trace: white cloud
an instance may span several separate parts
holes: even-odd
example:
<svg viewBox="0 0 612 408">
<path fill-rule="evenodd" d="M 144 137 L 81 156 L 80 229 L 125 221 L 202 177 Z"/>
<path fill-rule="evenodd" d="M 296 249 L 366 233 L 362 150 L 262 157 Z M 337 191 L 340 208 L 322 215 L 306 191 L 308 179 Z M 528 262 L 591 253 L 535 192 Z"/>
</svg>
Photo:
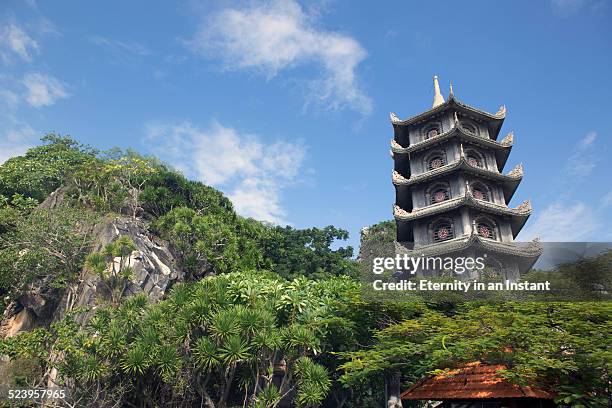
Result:
<svg viewBox="0 0 612 408">
<path fill-rule="evenodd" d="M 267 144 L 260 141 L 256 136 L 241 134 L 234 129 L 215 122 L 207 129 L 201 129 L 188 122 L 166 125 L 150 125 L 147 129 L 147 142 L 154 146 L 153 151 L 162 158 L 190 176 L 196 177 L 204 183 L 218 187 L 225 191 L 234 204 L 236 211 L 242 215 L 278 224 L 285 224 L 286 212 L 280 204 L 281 190 L 296 181 L 304 159 L 305 150 L 302 145 L 283 141 Z"/>
<path fill-rule="evenodd" d="M 538 235 L 542 241 L 551 242 L 593 241 L 593 233 L 599 229 L 600 225 L 597 212 L 580 201 L 573 204 L 564 204 L 557 202 L 550 205 L 540 213 L 534 221 L 527 225 L 525 229 L 520 233 L 520 239 L 525 240 L 530 240 Z"/>
<path fill-rule="evenodd" d="M 0 28 L 0 54 L 5 62 L 10 60 L 10 54 L 12 53 L 16 54 L 25 61 L 31 61 L 33 54 L 38 52 L 39 48 L 37 42 L 29 36 L 15 23 L 8 23 L 2 28 Z"/>
<path fill-rule="evenodd" d="M 203 20 L 196 35 L 188 44 L 192 50 L 198 53 L 220 56 L 223 60 L 225 68 L 230 70 L 251 69 L 264 73 L 269 78 L 274 77 L 279 71 L 313 63 L 322 69 L 322 77 L 311 81 L 309 98 L 337 109 L 348 107 L 368 115 L 372 109 L 372 101 L 359 87 L 356 72 L 357 67 L 368 55 L 361 45 L 352 37 L 335 32 L 325 31 L 315 26 L 315 16 L 306 14 L 295 0 L 275 0 L 268 2 L 256 2 L 245 8 L 225 8 Z"/>
<path fill-rule="evenodd" d="M 54 104 L 56 100 L 70 96 L 64 84 L 51 75 L 38 73 L 31 73 L 24 76 L 22 83 L 26 88 L 26 92 L 25 99 L 31 106 L 36 107 L 48 106 Z"/>
<path fill-rule="evenodd" d="M 568 159 L 566 169 L 569 175 L 579 177 L 585 177 L 591 174 L 597 163 L 597 159 L 593 145 L 597 138 L 597 132 L 591 131 L 584 136 L 577 145 L 572 154 Z"/>
<path fill-rule="evenodd" d="M 28 148 L 32 147 L 36 138 L 36 132 L 28 125 L 21 124 L 18 126 L 4 130 L 0 130 L 0 165 L 8 159 L 12 157 L 24 154 Z"/>
</svg>

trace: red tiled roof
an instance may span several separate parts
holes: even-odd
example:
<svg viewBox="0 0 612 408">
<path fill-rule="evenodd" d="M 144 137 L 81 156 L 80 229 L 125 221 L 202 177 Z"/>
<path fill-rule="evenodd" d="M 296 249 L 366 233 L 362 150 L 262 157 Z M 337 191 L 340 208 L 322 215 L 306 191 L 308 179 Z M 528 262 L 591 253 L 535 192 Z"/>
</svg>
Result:
<svg viewBox="0 0 612 408">
<path fill-rule="evenodd" d="M 403 400 L 439 400 L 472 399 L 515 398 L 529 398 L 554 399 L 554 394 L 528 386 L 521 386 L 510 383 L 499 375 L 498 371 L 507 368 L 503 365 L 488 365 L 477 362 L 472 362 L 463 367 L 452 370 L 442 375 L 433 376 L 422 379 L 400 395 Z"/>
</svg>

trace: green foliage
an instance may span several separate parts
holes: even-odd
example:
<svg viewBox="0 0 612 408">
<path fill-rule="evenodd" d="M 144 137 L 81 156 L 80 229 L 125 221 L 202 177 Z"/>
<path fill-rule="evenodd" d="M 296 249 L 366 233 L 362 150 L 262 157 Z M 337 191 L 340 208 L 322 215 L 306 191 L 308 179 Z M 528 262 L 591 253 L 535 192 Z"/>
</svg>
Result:
<svg viewBox="0 0 612 408">
<path fill-rule="evenodd" d="M 76 310 L 47 330 L 37 329 L 0 341 L 0 355 L 8 356 L 9 362 L 0 366 L 0 375 L 11 385 L 34 386 L 38 376 L 52 368 L 58 369 L 62 387 L 70 388 L 71 402 L 81 406 L 228 406 L 275 407 L 288 398 L 298 407 L 339 406 L 347 400 L 345 407 L 380 406 L 385 376 L 401 370 L 406 386 L 424 376 L 476 360 L 507 365 L 504 376 L 516 383 L 551 387 L 565 406 L 602 407 L 609 392 L 612 330 L 610 303 L 494 303 L 489 299 L 472 303 L 446 294 L 409 299 L 369 299 L 354 278 L 358 267 L 351 247 L 339 247 L 335 242 L 348 239 L 348 232 L 334 227 L 299 229 L 269 225 L 236 215 L 230 202 L 220 191 L 187 179 L 154 158 L 117 150 L 103 155 L 68 138 L 50 135 L 42 145 L 0 166 L 0 296 L 7 301 L 17 297 L 27 285 L 38 278 L 44 289 L 63 289 L 74 281 L 83 266 L 100 277 L 99 293 L 108 294 L 109 303 L 97 309 L 86 324 Z M 176 283 L 165 299 L 155 305 L 143 294 L 126 299 L 122 298 L 133 272 L 130 260 L 135 244 L 124 235 L 97 252 L 92 254 L 90 233 L 97 218 L 94 212 L 119 212 L 150 221 L 153 232 L 170 242 L 189 277 L 196 282 Z M 525 278 L 531 281 L 550 279 L 565 289 L 579 288 L 577 296 L 610 288 L 610 254 L 561 266 L 555 275 L 537 270 Z M 369 268 L 368 258 L 392 253 L 396 223 L 387 220 L 363 231 L 361 264 Z M 52 210 L 36 209 L 38 202 L 66 182 L 66 205 Z"/>
<path fill-rule="evenodd" d="M 41 209 L 33 211 L 29 216 L 15 219 L 11 230 L 0 236 L 0 297 L 11 299 L 18 295 L 34 278 L 44 280 L 48 286 L 58 288 L 64 287 L 67 282 L 75 278 L 78 274 L 91 243 L 91 231 L 96 218 L 90 213 L 67 207 L 62 207 L 52 210 Z"/>
<path fill-rule="evenodd" d="M 307 407 L 318 406 L 329 393 L 331 382 L 328 371 L 313 358 L 326 351 L 321 347 L 329 333 L 322 322 L 333 315 L 339 306 L 357 295 L 359 286 L 345 277 L 318 282 L 305 280 L 285 281 L 269 273 L 232 273 L 175 286 L 168 298 L 155 305 L 148 304 L 142 296 L 129 299 L 119 306 L 100 309 L 85 327 L 79 327 L 71 316 L 53 326 L 50 333 L 40 329 L 35 339 L 29 332 L 0 342 L 0 352 L 17 357 L 44 356 L 47 349 L 64 357 L 46 363 L 59 369 L 61 378 L 77 380 L 71 395 L 86 398 L 94 398 L 87 391 L 99 386 L 116 396 L 116 387 L 134 390 L 123 395 L 124 401 L 132 403 L 150 397 L 160 406 L 176 398 L 189 399 L 189 393 L 199 393 L 198 398 L 209 397 L 219 401 L 219 407 L 243 397 L 254 406 L 272 406 L 291 390 L 297 390 L 296 405 Z M 298 292 L 304 300 L 299 309 L 282 298 L 285 293 L 293 297 Z M 239 376 L 251 380 L 238 381 Z"/>
<path fill-rule="evenodd" d="M 427 312 L 419 317 L 390 326 L 378 332 L 376 345 L 367 350 L 360 350 L 341 354 L 347 360 L 341 367 L 344 373 L 340 379 L 346 386 L 353 387 L 366 382 L 374 376 L 397 369 L 402 370 L 406 380 L 412 383 L 428 373 L 478 360 L 488 363 L 502 363 L 508 367 L 504 375 L 515 383 L 548 387 L 566 397 L 568 392 L 579 397 L 571 403 L 587 406 L 600 406 L 607 393 L 609 378 L 609 367 L 612 356 L 610 352 L 612 328 L 609 317 L 612 312 L 612 306 L 609 302 L 593 303 L 537 303 L 533 302 L 484 305 L 464 305 L 459 313 L 451 317 L 445 316 L 437 312 Z"/>
<path fill-rule="evenodd" d="M 0 235 L 12 229 L 16 226 L 20 219 L 28 215 L 31 211 L 35 209 L 38 204 L 36 200 L 30 197 L 25 197 L 21 194 L 15 193 L 12 197 L 8 198 L 0 194 Z"/>
<path fill-rule="evenodd" d="M 307 276 L 313 278 L 320 278 L 331 275 L 336 276 L 343 275 L 356 276 L 356 264 L 350 259 L 353 254 L 353 248 L 349 246 L 332 249 L 332 244 L 337 240 L 348 240 L 348 231 L 329 226 L 321 229 L 317 228 L 312 228 L 300 230 L 288 227 L 272 227 L 269 232 L 264 238 L 262 244 L 265 258 L 270 260 L 273 270 L 280 275 L 287 278 L 292 278 L 298 276 Z"/>
<path fill-rule="evenodd" d="M 86 268 L 100 277 L 102 283 L 105 287 L 109 298 L 112 304 L 117 304 L 123 295 L 133 274 L 133 270 L 131 264 L 131 254 L 136 248 L 134 242 L 127 236 L 120 236 L 114 241 L 106 245 L 101 252 L 95 252 L 88 255 L 85 262 Z M 143 301 L 143 298 L 136 297 L 135 301 Z"/>
<path fill-rule="evenodd" d="M 11 158 L 0 166 L 0 194 L 11 198 L 15 193 L 40 201 L 45 199 L 47 195 L 59 187 L 68 175 L 77 167 L 90 161 L 98 152 L 87 146 L 82 145 L 73 139 L 53 134 L 49 134 L 42 139 L 46 144 L 32 148 L 25 155 Z"/>
<path fill-rule="evenodd" d="M 180 207 L 172 210 L 167 214 L 159 218 L 154 225 L 163 237 L 169 240 L 180 252 L 184 266 L 194 275 L 202 275 L 210 265 L 216 272 L 226 272 L 239 268 L 241 259 L 238 250 L 238 244 L 236 235 L 231 226 L 222 216 L 214 214 L 201 215 L 195 210 L 185 207 Z"/>
</svg>

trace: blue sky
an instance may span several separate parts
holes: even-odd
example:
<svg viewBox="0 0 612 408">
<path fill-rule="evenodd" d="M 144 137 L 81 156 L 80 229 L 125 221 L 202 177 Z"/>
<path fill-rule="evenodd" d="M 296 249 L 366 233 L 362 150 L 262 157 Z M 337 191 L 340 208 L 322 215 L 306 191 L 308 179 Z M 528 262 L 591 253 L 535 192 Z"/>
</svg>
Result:
<svg viewBox="0 0 612 408">
<path fill-rule="evenodd" d="M 511 206 L 531 197 L 535 211 L 520 237 L 526 239 L 538 234 L 544 240 L 612 240 L 612 192 L 610 156 L 612 69 L 612 4 L 605 0 L 385 2 L 326 1 L 301 3 L 292 0 L 265 2 L 149 2 L 14 1 L 4 0 L 0 6 L 0 162 L 36 143 L 39 137 L 51 131 L 69 135 L 100 148 L 129 147 L 159 156 L 191 177 L 218 187 L 232 199 L 241 214 L 298 227 L 334 225 L 350 230 L 352 244 L 357 245 L 360 228 L 390 218 L 394 194 L 391 179 L 389 111 L 406 118 L 429 108 L 433 94 L 431 77 L 438 74 L 445 95 L 452 80 L 456 96 L 465 103 L 494 113 L 502 103 L 509 109 L 503 132 L 515 131 L 515 144 L 505 171 L 522 161 L 527 172 Z"/>
</svg>

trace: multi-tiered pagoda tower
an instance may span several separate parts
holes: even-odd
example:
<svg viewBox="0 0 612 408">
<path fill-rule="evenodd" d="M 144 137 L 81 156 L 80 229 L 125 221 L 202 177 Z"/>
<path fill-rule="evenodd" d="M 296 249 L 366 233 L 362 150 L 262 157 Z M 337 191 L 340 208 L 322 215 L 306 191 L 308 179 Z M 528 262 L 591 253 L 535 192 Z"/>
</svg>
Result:
<svg viewBox="0 0 612 408">
<path fill-rule="evenodd" d="M 499 142 L 498 137 L 507 111 L 503 105 L 494 115 L 461 103 L 455 96 L 451 85 L 448 101 L 444 101 L 439 88 L 438 79 L 434 76 L 434 98 L 432 108 L 409 119 L 401 120 L 394 113 L 390 114 L 395 136 L 391 143 L 391 152 L 394 162 L 393 181 L 396 191 L 394 214 L 397 226 L 396 253 L 414 256 L 485 256 L 487 269 L 506 279 L 515 280 L 534 264 L 541 252 L 538 242 L 520 244 L 513 241 L 533 210 L 528 200 L 513 208 L 507 207 L 523 176 L 523 166 L 519 164 L 506 174 L 502 173 L 513 144 L 513 134 L 509 133 Z M 424 274 L 440 274 L 441 270 L 425 270 Z M 474 279 L 476 272 L 472 271 L 463 276 Z"/>
</svg>

